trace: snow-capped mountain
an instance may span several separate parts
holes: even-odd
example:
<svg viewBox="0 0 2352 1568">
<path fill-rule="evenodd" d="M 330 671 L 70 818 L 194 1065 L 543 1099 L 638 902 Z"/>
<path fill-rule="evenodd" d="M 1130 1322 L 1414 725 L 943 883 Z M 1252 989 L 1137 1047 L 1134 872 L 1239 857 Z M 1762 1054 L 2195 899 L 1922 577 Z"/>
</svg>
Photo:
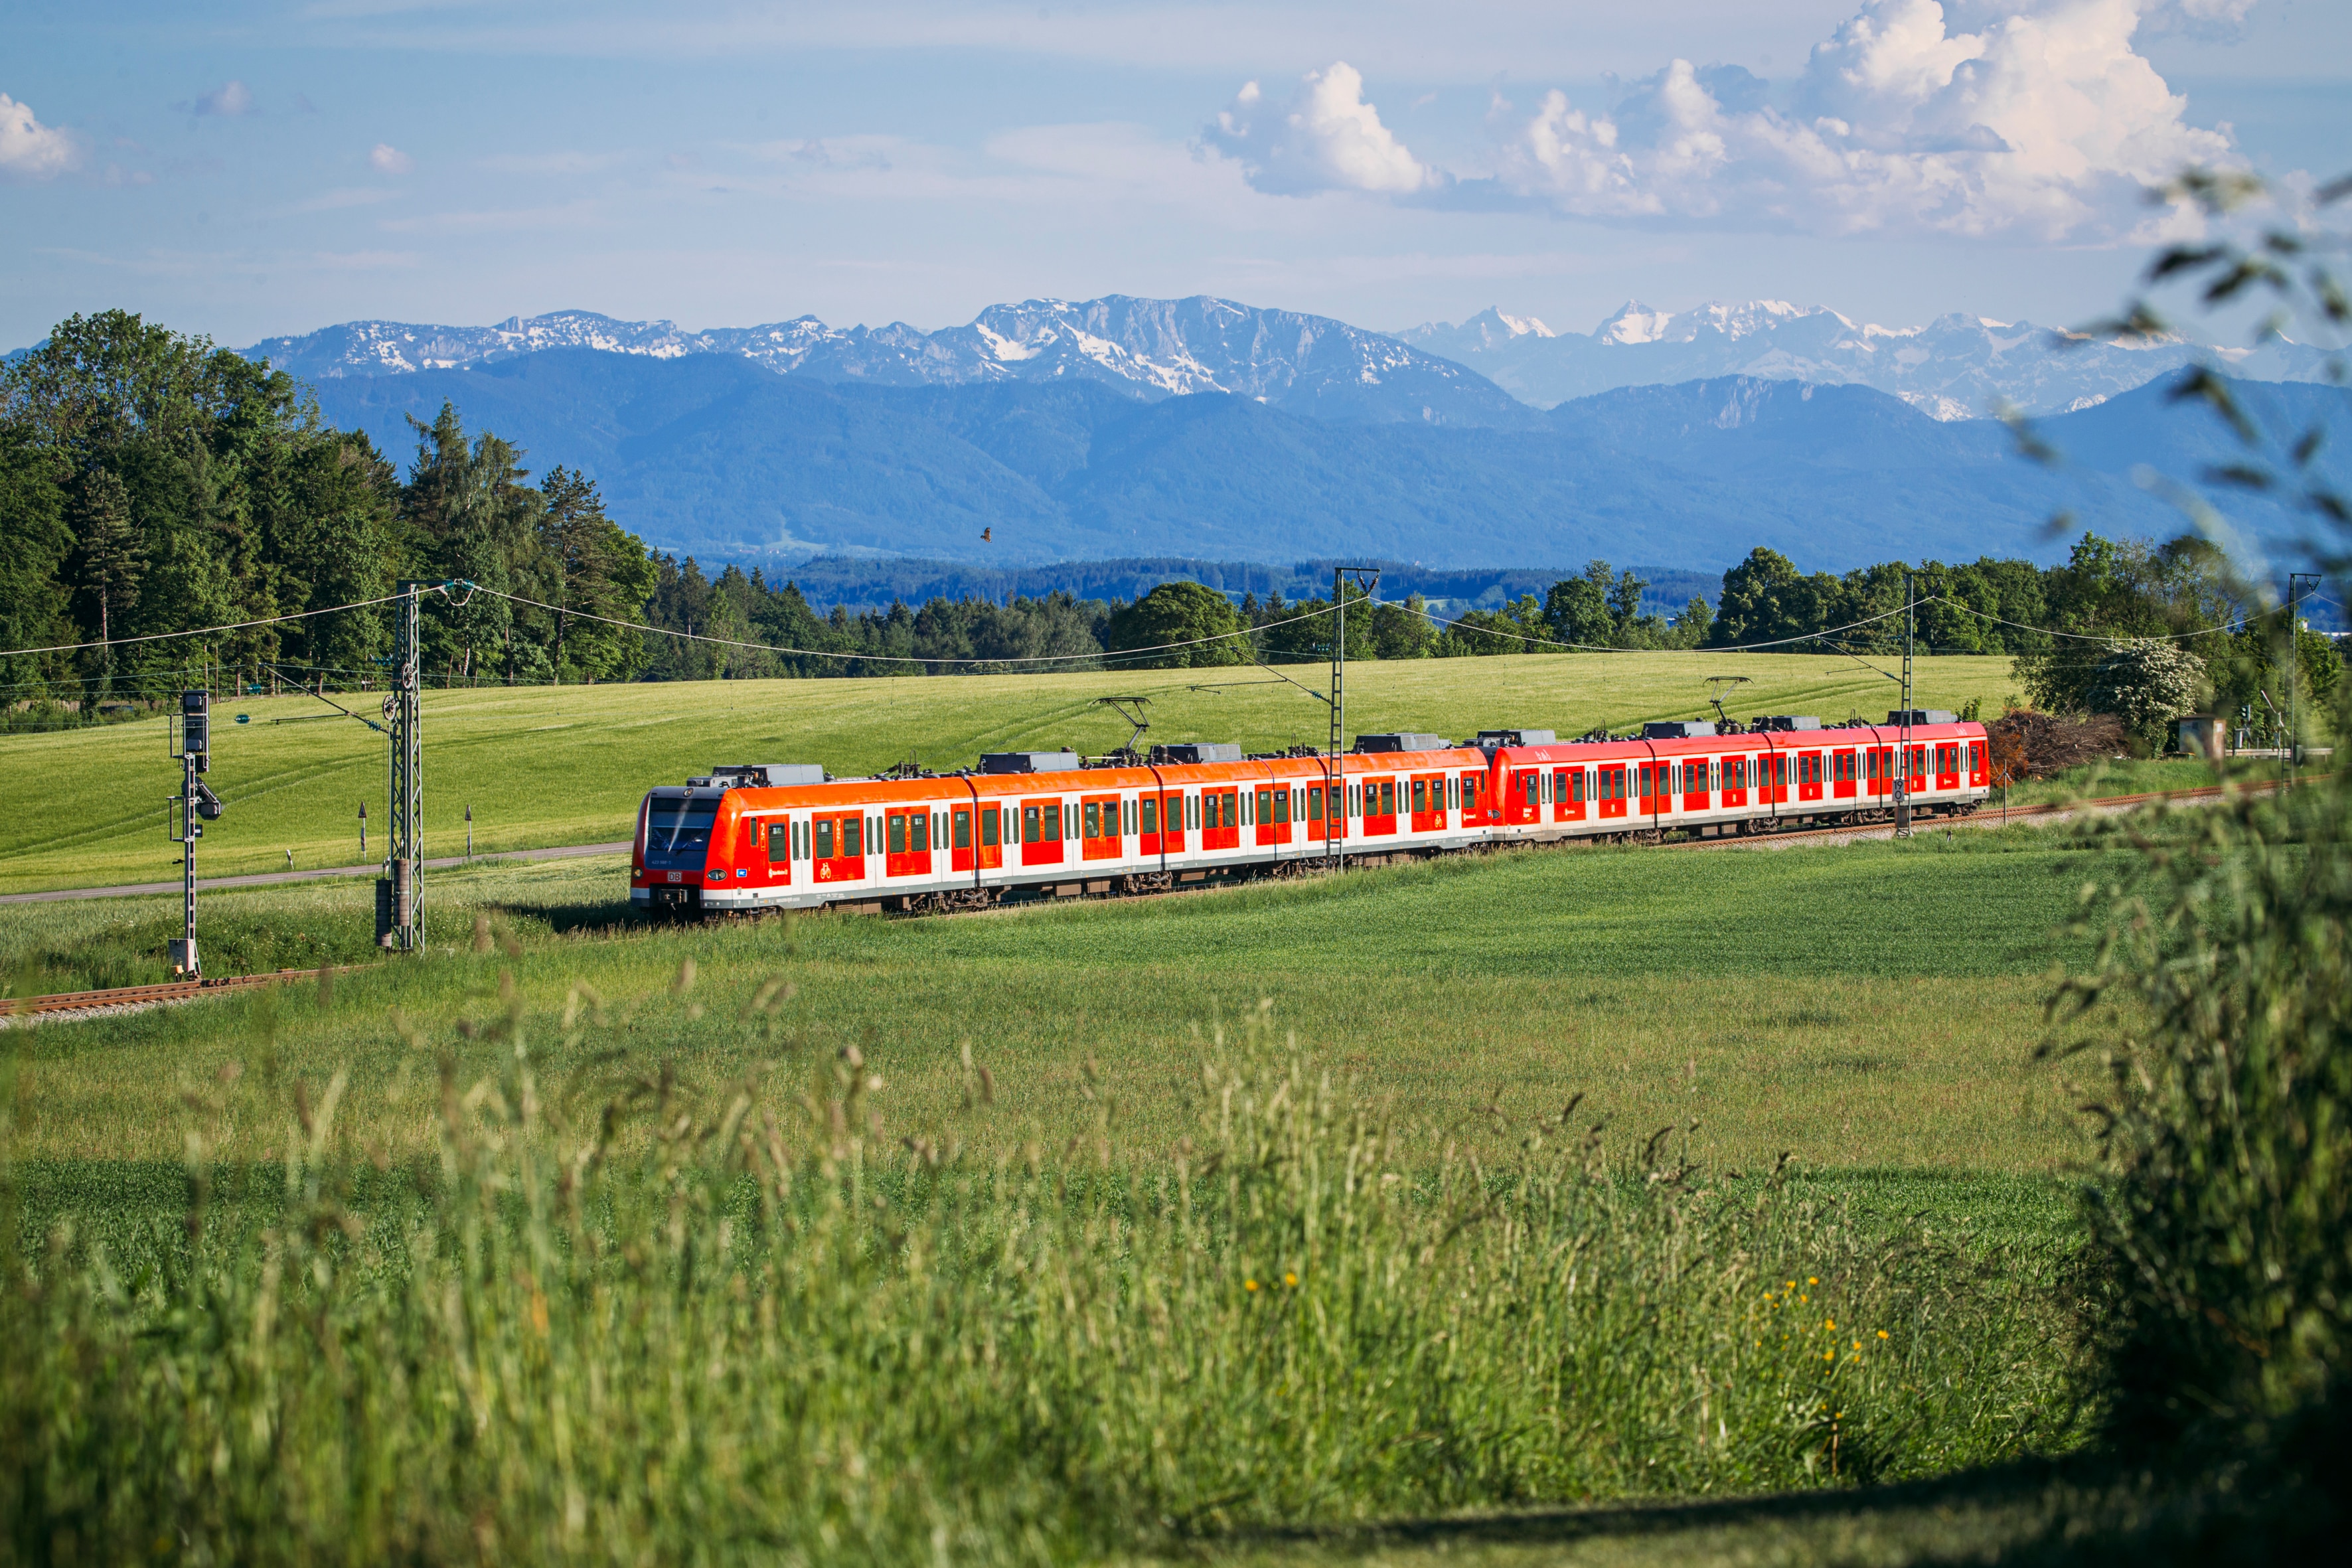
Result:
<svg viewBox="0 0 2352 1568">
<path fill-rule="evenodd" d="M 1532 412 L 1473 370 L 1404 343 L 1328 318 L 1249 307 L 1204 296 L 1165 301 L 1111 296 L 1088 301 L 1036 300 L 990 307 L 970 324 L 927 332 L 904 323 L 837 329 L 811 317 L 752 327 L 688 332 L 667 321 L 625 322 L 589 312 L 562 311 L 476 329 L 364 321 L 263 342 L 244 352 L 308 380 L 466 368 L 551 348 L 583 348 L 659 359 L 707 353 L 741 355 L 782 374 L 890 385 L 941 385 L 1062 380 L 1100 381 L 1142 399 L 1221 391 L 1307 415 L 1366 422 L 1409 420 L 1436 425 L 1525 426 Z"/>
<path fill-rule="evenodd" d="M 1921 327 L 1891 328 L 1860 323 L 1825 308 L 1759 300 L 1668 312 L 1630 301 L 1587 335 L 1555 334 L 1531 318 L 1513 318 L 1491 308 L 1457 325 L 1429 323 L 1398 334 L 1400 340 L 1475 368 L 1514 395 L 1542 408 L 1625 385 L 1669 384 L 1727 376 L 1869 385 L 1897 396 L 1941 420 L 1989 417 L 2003 402 L 2039 416 L 2087 407 L 2194 362 L 2207 360 L 2239 376 L 2261 380 L 2320 380 L 2325 358 L 2317 350 L 2283 341 L 2254 351 L 2210 347 L 2187 342 L 2130 343 L 2059 335 L 2038 326 L 1953 313 Z"/>
</svg>

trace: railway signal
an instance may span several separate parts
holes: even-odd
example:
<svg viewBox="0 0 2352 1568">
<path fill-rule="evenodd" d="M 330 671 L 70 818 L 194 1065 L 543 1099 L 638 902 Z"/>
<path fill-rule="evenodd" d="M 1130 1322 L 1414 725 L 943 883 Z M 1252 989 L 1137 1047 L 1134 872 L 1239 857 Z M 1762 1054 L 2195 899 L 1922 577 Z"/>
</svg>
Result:
<svg viewBox="0 0 2352 1568">
<path fill-rule="evenodd" d="M 179 831 L 173 840 L 183 847 L 184 930 L 182 937 L 168 943 L 168 955 L 175 975 L 195 979 L 201 973 L 196 931 L 196 895 L 195 843 L 202 836 L 201 821 L 218 820 L 226 805 L 199 776 L 209 772 L 209 691 L 194 689 L 182 693 L 181 710 L 173 731 L 173 757 L 183 763 L 183 787 L 175 801 L 179 810 Z"/>
</svg>

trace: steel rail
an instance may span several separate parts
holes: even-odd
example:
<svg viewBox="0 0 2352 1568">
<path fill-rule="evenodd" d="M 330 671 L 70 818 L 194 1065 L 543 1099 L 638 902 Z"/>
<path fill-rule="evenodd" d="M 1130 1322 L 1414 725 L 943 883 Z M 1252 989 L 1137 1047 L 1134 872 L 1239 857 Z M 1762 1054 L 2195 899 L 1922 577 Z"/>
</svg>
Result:
<svg viewBox="0 0 2352 1568">
<path fill-rule="evenodd" d="M 319 974 L 319 969 L 286 969 L 266 973 L 207 978 L 23 998 L 0 998 L 0 1018 L 96 1010 L 129 1005 L 155 1005 L 191 1000 L 205 994 L 267 984 L 290 983 Z M 358 965 L 326 966 L 336 973 L 349 973 Z"/>
</svg>

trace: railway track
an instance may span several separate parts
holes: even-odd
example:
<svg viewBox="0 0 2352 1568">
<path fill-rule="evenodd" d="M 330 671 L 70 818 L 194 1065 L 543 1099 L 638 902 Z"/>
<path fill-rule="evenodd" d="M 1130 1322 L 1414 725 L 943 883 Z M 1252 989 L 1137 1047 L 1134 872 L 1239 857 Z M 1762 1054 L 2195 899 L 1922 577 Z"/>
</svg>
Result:
<svg viewBox="0 0 2352 1568">
<path fill-rule="evenodd" d="M 290 982 L 317 974 L 317 970 L 289 970 L 259 974 L 217 977 L 16 999 L 0 998 L 0 1019 L 153 1005 L 182 1002 L 222 992 Z M 346 972 L 350 966 L 337 966 L 337 973 Z"/>
</svg>

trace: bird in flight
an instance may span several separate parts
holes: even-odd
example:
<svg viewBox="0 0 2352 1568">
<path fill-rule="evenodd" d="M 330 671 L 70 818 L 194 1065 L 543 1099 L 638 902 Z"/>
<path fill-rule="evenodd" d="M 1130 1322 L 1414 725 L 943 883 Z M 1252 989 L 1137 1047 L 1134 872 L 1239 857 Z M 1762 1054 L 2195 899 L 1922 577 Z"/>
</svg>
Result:
<svg viewBox="0 0 2352 1568">
<path fill-rule="evenodd" d="M 981 538 L 983 542 L 992 542 L 992 527 L 984 528 Z"/>
</svg>

